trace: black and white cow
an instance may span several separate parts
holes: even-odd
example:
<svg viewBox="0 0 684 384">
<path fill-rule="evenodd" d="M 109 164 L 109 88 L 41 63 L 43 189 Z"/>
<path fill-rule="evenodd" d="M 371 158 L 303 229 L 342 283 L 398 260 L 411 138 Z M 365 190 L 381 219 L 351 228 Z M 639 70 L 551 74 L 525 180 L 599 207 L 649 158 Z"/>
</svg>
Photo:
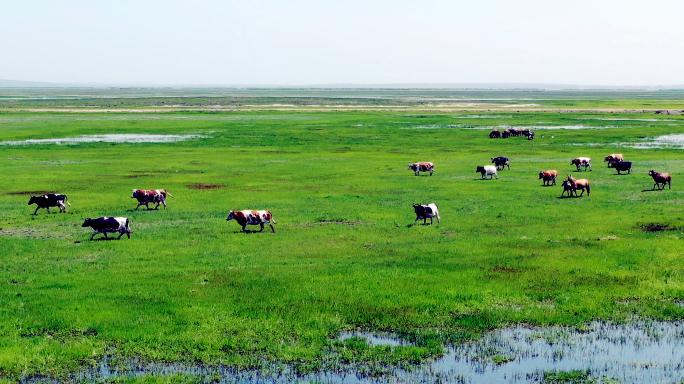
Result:
<svg viewBox="0 0 684 384">
<path fill-rule="evenodd" d="M 500 166 L 500 170 L 502 170 L 507 166 L 510 171 L 509 158 L 505 157 L 500 156 L 500 157 L 491 158 L 491 161 L 496 167 L 498 171 Z"/>
<path fill-rule="evenodd" d="M 117 239 L 120 239 L 125 233 L 130 240 L 131 233 L 129 219 L 124 217 L 101 217 L 96 219 L 86 218 L 81 227 L 90 227 L 95 231 L 89 240 L 93 240 L 94 236 L 101 233 L 104 234 L 104 238 L 108 239 L 107 233 L 121 233 Z"/>
<path fill-rule="evenodd" d="M 440 218 L 437 205 L 433 203 L 424 205 L 420 204 L 415 204 L 413 205 L 416 216 L 414 223 L 423 218 L 425 225 L 428 218 L 431 220 L 431 224 L 433 224 L 433 217 L 437 217 L 438 223 L 440 223 Z"/>
<path fill-rule="evenodd" d="M 477 166 L 476 171 L 477 172 L 481 174 L 482 178 L 482 179 L 486 179 L 487 175 L 488 177 L 489 175 L 491 180 L 493 175 L 495 177 L 498 179 L 497 168 L 494 166 L 490 165 L 487 165 L 483 166 Z"/>
<path fill-rule="evenodd" d="M 419 176 L 420 172 L 429 172 L 431 177 L 434 171 L 434 164 L 431 162 L 419 162 L 417 163 L 409 164 L 408 169 L 414 171 L 415 175 Z"/>
<path fill-rule="evenodd" d="M 582 166 L 585 168 L 585 172 L 586 171 L 588 167 L 590 171 L 592 170 L 591 163 L 591 159 L 587 157 L 578 157 L 580 158 L 576 158 L 571 161 L 571 165 L 576 165 L 578 173 L 580 171 Z"/>
<path fill-rule="evenodd" d="M 37 207 L 33 215 L 37 215 L 37 211 L 42 208 L 47 209 L 48 213 L 50 213 L 49 207 L 59 207 L 60 212 L 66 212 L 65 202 L 70 206 L 72 205 L 69 203 L 66 195 L 56 194 L 47 194 L 40 196 L 32 196 L 29 200 L 28 205 L 36 204 Z"/>
</svg>

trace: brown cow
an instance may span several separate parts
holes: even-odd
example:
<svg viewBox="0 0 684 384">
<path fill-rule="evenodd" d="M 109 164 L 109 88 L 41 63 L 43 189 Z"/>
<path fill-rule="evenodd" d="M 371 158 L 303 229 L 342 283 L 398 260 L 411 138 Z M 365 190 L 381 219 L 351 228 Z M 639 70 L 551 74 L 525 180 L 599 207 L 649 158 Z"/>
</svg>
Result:
<svg viewBox="0 0 684 384">
<path fill-rule="evenodd" d="M 173 198 L 175 197 L 169 193 L 164 189 L 149 190 L 145 190 L 133 189 L 133 192 L 131 198 L 134 198 L 138 201 L 138 205 L 135 210 L 137 210 L 141 205 L 145 205 L 148 210 L 150 210 L 148 203 L 158 204 L 154 209 L 158 209 L 161 202 L 166 210 L 166 199 L 167 195 Z"/>
<path fill-rule="evenodd" d="M 656 186 L 657 186 L 659 190 L 665 189 L 664 188 L 665 184 L 668 184 L 668 189 L 671 189 L 671 177 L 669 173 L 660 173 L 653 171 L 655 170 L 650 170 L 649 172 L 649 176 L 653 178 L 655 183 L 652 189 L 653 190 L 655 190 Z M 660 184 L 662 184 L 662 187 L 660 187 Z"/>
<path fill-rule="evenodd" d="M 543 185 L 547 186 L 556 185 L 556 181 L 558 174 L 559 173 L 555 170 L 546 170 L 548 171 L 540 172 L 539 175 L 539 179 L 543 179 Z"/>
<path fill-rule="evenodd" d="M 590 193 L 590 184 L 588 180 L 586 179 L 576 179 L 570 175 L 568 175 L 567 181 L 571 184 L 576 196 L 577 196 L 577 190 L 581 188 L 582 192 L 579 197 L 583 196 L 583 194 L 586 188 L 586 190 L 589 197 Z"/>
<path fill-rule="evenodd" d="M 620 162 L 624 161 L 623 155 L 621 154 L 612 154 L 608 156 L 607 155 L 604 159 L 604 162 L 608 162 L 609 163 L 608 165 L 610 168 L 610 164 L 616 162 Z"/>
</svg>

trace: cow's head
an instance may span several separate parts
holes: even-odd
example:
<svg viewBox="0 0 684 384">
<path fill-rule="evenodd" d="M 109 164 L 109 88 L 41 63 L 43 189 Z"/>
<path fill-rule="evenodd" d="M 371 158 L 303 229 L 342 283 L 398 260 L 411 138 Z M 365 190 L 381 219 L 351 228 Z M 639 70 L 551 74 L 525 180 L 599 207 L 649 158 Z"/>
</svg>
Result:
<svg viewBox="0 0 684 384">
<path fill-rule="evenodd" d="M 544 176 L 544 172 L 540 171 L 539 174 L 539 179 L 542 179 Z"/>
<path fill-rule="evenodd" d="M 612 155 L 608 155 L 610 156 L 606 156 L 604 159 L 604 162 L 612 161 L 613 160 L 613 156 Z"/>
<path fill-rule="evenodd" d="M 37 204 L 38 202 L 38 198 L 36 196 L 32 196 L 29 201 L 28 204 L 28 205 Z"/>
<path fill-rule="evenodd" d="M 656 175 L 656 172 L 653 170 L 649 170 L 649 176 L 653 177 L 654 176 Z"/>
<path fill-rule="evenodd" d="M 415 204 L 413 205 L 415 213 L 419 215 L 424 213 L 425 211 L 425 206 L 424 206 L 420 204 Z"/>
<path fill-rule="evenodd" d="M 131 198 L 137 198 L 137 197 L 139 190 L 135 189 L 132 190 L 132 194 Z"/>
<path fill-rule="evenodd" d="M 579 164 L 579 160 L 578 159 L 574 159 L 571 161 L 571 165 L 574 165 Z"/>
<path fill-rule="evenodd" d="M 87 227 L 92 226 L 93 220 L 90 218 L 86 218 L 83 224 L 82 223 L 82 227 Z"/>
<path fill-rule="evenodd" d="M 485 170 L 483 166 L 477 166 L 476 171 L 477 172 L 481 173 L 485 173 Z"/>
<path fill-rule="evenodd" d="M 234 213 L 235 213 L 234 211 L 230 211 L 230 212 L 226 220 L 229 221 L 235 219 Z"/>
<path fill-rule="evenodd" d="M 417 164 L 409 164 L 408 166 L 408 170 L 413 170 L 414 172 L 417 168 Z"/>
</svg>

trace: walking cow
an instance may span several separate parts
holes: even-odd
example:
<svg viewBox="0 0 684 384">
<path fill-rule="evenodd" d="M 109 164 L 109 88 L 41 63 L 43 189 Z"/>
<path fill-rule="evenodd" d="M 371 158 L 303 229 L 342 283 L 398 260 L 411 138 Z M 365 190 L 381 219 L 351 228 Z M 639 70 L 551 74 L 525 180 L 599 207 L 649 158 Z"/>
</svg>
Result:
<svg viewBox="0 0 684 384">
<path fill-rule="evenodd" d="M 414 223 L 421 219 L 425 220 L 424 221 L 424 225 L 427 225 L 426 220 L 429 218 L 431 221 L 431 226 L 433 223 L 433 217 L 437 217 L 438 223 L 440 223 L 440 218 L 437 205 L 433 203 L 424 205 L 420 204 L 413 204 L 415 215 L 416 213 L 416 219 Z"/>
<path fill-rule="evenodd" d="M 585 172 L 586 171 L 588 167 L 591 172 L 591 159 L 587 157 L 578 157 L 580 158 L 576 158 L 571 161 L 571 165 L 576 165 L 578 173 L 580 171 L 582 166 L 585 168 Z"/>
<path fill-rule="evenodd" d="M 546 186 L 556 185 L 556 181 L 558 174 L 559 173 L 555 170 L 546 170 L 548 171 L 540 172 L 539 175 L 539 179 L 543 179 L 543 185 Z"/>
<path fill-rule="evenodd" d="M 476 171 L 476 172 L 481 173 L 482 177 L 482 179 L 486 179 L 487 176 L 490 176 L 490 180 L 491 180 L 493 175 L 497 179 L 498 179 L 497 168 L 494 166 L 490 165 L 486 165 L 484 166 L 477 166 Z"/>
<path fill-rule="evenodd" d="M 90 240 L 92 241 L 95 235 L 102 233 L 105 239 L 109 239 L 106 233 L 119 233 L 119 240 L 125 233 L 130 240 L 131 234 L 129 219 L 124 217 L 101 217 L 96 219 L 86 218 L 81 227 L 91 227 L 94 231 L 94 232 Z"/>
<path fill-rule="evenodd" d="M 29 199 L 28 205 L 36 204 L 37 207 L 33 215 L 37 215 L 37 211 L 42 208 L 47 209 L 48 213 L 50 213 L 49 207 L 59 207 L 60 212 L 66 212 L 65 202 L 70 206 L 72 205 L 69 203 L 66 195 L 56 194 L 47 194 L 40 196 L 33 196 Z"/>
<path fill-rule="evenodd" d="M 148 203 L 157 203 L 154 209 L 158 209 L 159 205 L 163 204 L 165 210 L 167 205 L 166 200 L 167 195 L 173 198 L 175 197 L 169 193 L 164 189 L 149 190 L 145 190 L 133 189 L 133 193 L 131 198 L 135 198 L 138 202 L 138 206 L 134 209 L 136 210 L 142 205 L 146 206 L 147 210 L 150 210 Z"/>
<path fill-rule="evenodd" d="M 268 223 L 274 234 L 275 230 L 271 222 L 277 224 L 272 215 L 270 211 L 264 210 L 243 210 L 241 211 L 230 211 L 229 215 L 226 220 L 228 221 L 232 220 L 236 220 L 238 224 L 242 226 L 242 232 L 246 232 L 246 225 L 260 225 L 260 232 L 264 231 L 264 224 Z"/>
<path fill-rule="evenodd" d="M 650 175 L 653 179 L 655 184 L 654 185 L 652 189 L 652 190 L 656 190 L 656 186 L 660 190 L 664 189 L 665 184 L 667 184 L 669 189 L 671 189 L 671 177 L 669 173 L 663 173 L 655 172 L 654 170 L 650 170 L 649 173 L 649 177 Z M 662 188 L 661 186 L 662 183 Z"/>
<path fill-rule="evenodd" d="M 431 162 L 419 162 L 417 163 L 409 164 L 408 169 L 409 170 L 413 170 L 415 174 L 415 176 L 419 176 L 420 172 L 430 172 L 431 177 L 434 171 L 434 164 Z"/>
<path fill-rule="evenodd" d="M 503 169 L 507 166 L 510 171 L 509 158 L 505 157 L 500 156 L 500 157 L 491 158 L 491 161 L 496 167 L 498 171 L 500 166 L 502 168 L 499 170 L 505 170 Z"/>
</svg>

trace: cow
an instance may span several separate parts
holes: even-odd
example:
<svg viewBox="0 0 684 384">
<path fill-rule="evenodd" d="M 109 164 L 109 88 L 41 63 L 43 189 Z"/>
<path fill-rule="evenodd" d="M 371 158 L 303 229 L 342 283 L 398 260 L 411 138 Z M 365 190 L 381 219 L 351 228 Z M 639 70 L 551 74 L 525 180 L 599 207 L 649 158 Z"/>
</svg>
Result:
<svg viewBox="0 0 684 384">
<path fill-rule="evenodd" d="M 589 197 L 590 193 L 590 184 L 588 180 L 586 179 L 576 179 L 570 175 L 568 175 L 567 180 L 572 186 L 576 197 L 577 195 L 577 190 L 581 188 L 582 192 L 579 197 L 582 197 L 585 190 L 585 188 Z"/>
<path fill-rule="evenodd" d="M 510 134 L 512 137 L 516 137 L 521 135 L 522 131 L 517 129 L 511 128 L 509 128 Z"/>
<path fill-rule="evenodd" d="M 650 169 L 649 174 L 653 179 L 655 183 L 652 189 L 652 190 L 656 190 L 656 186 L 660 190 L 664 189 L 665 184 L 668 184 L 668 189 L 671 189 L 671 177 L 669 173 L 660 173 L 653 171 L 655 170 L 651 170 Z M 660 187 L 660 184 L 662 184 L 662 187 Z"/>
<path fill-rule="evenodd" d="M 169 193 L 164 189 L 148 190 L 144 190 L 134 189 L 131 198 L 137 199 L 139 205 L 134 209 L 137 210 L 142 205 L 146 206 L 147 210 L 150 210 L 148 203 L 157 203 L 154 209 L 158 209 L 159 205 L 163 204 L 165 210 L 167 206 L 166 201 L 167 195 L 173 198 L 175 197 Z"/>
<path fill-rule="evenodd" d="M 476 171 L 476 172 L 481 173 L 482 177 L 482 179 L 486 179 L 486 176 L 490 176 L 490 180 L 492 179 L 492 175 L 498 179 L 497 168 L 494 166 L 490 165 L 486 165 L 484 166 L 477 166 Z"/>
<path fill-rule="evenodd" d="M 125 233 L 130 240 L 131 234 L 129 219 L 125 217 L 101 217 L 96 219 L 86 218 L 81 227 L 91 227 L 94 231 L 94 232 L 90 240 L 92 241 L 95 235 L 102 233 L 105 239 L 109 239 L 106 233 L 121 233 L 117 239 L 120 239 Z"/>
<path fill-rule="evenodd" d="M 563 193 L 562 191 L 561 197 L 564 197 L 564 195 L 567 191 L 568 194 L 568 197 L 572 197 L 574 192 L 576 196 L 576 192 L 569 180 L 564 180 L 562 183 L 563 189 Z"/>
<path fill-rule="evenodd" d="M 559 173 L 555 170 L 548 170 L 543 172 L 539 171 L 539 179 L 543 179 L 543 185 L 549 186 L 554 185 L 556 185 L 556 181 L 558 174 Z"/>
<path fill-rule="evenodd" d="M 502 132 L 502 136 L 500 137 L 505 138 L 509 138 L 511 135 L 511 131 L 508 129 L 507 129 Z"/>
<path fill-rule="evenodd" d="M 509 159 L 506 157 L 494 157 L 496 158 L 491 158 L 491 161 L 496 167 L 498 171 L 500 166 L 502 168 L 499 170 L 503 170 L 507 165 L 509 170 L 510 170 Z"/>
<path fill-rule="evenodd" d="M 274 234 L 275 230 L 272 224 L 277 224 L 270 211 L 264 210 L 244 210 L 240 211 L 230 211 L 226 221 L 236 220 L 238 224 L 242 226 L 242 232 L 246 232 L 246 225 L 260 225 L 260 232 L 264 231 L 264 224 L 268 223 Z"/>
<path fill-rule="evenodd" d="M 604 157 L 604 162 L 608 162 L 608 167 L 610 168 L 612 163 L 625 161 L 622 154 L 611 154 L 611 155 Z"/>
<path fill-rule="evenodd" d="M 619 175 L 623 171 L 627 171 L 629 175 L 630 173 L 631 175 L 632 162 L 627 162 L 621 161 L 617 162 L 609 163 L 612 164 L 612 168 L 615 168 L 617 171 Z"/>
<path fill-rule="evenodd" d="M 419 162 L 417 163 L 409 164 L 408 169 L 409 170 L 413 170 L 415 174 L 415 176 L 419 176 L 420 171 L 421 172 L 430 172 L 431 177 L 434 171 L 434 164 L 431 162 Z"/>
<path fill-rule="evenodd" d="M 591 165 L 591 159 L 587 157 L 578 157 L 580 158 L 576 158 L 571 161 L 571 165 L 576 165 L 577 169 L 577 171 L 580 171 L 582 165 L 585 169 L 589 168 L 590 172 L 592 170 Z"/>
<path fill-rule="evenodd" d="M 60 212 L 66 212 L 65 202 L 70 206 L 72 205 L 69 203 L 66 195 L 58 194 L 46 194 L 41 196 L 32 196 L 29 201 L 28 205 L 36 204 L 37 206 L 36 210 L 34 211 L 34 215 L 37 215 L 38 210 L 42 208 L 47 209 L 48 213 L 50 213 L 49 207 L 59 207 Z"/>
<path fill-rule="evenodd" d="M 415 204 L 413 205 L 416 216 L 416 221 L 415 219 L 414 224 L 420 219 L 424 219 L 424 226 L 428 218 L 431 220 L 431 226 L 433 223 L 433 217 L 436 217 L 438 221 L 438 225 L 440 222 L 440 218 L 437 205 L 433 203 L 424 205 L 420 204 Z"/>
<path fill-rule="evenodd" d="M 527 140 L 533 140 L 535 135 L 535 134 L 536 133 L 531 131 L 524 135 L 527 137 Z"/>
<path fill-rule="evenodd" d="M 501 136 L 501 135 L 500 131 L 496 130 L 492 130 L 489 135 L 489 137 L 493 139 L 494 138 L 500 138 Z"/>
</svg>

